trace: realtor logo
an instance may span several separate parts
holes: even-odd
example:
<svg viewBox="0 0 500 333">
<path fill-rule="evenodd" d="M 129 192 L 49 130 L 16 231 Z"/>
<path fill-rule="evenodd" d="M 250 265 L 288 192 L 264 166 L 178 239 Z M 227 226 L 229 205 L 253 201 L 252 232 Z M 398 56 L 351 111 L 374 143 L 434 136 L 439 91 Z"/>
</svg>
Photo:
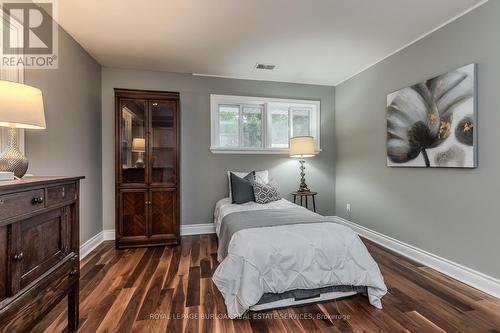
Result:
<svg viewBox="0 0 500 333">
<path fill-rule="evenodd" d="M 23 66 L 26 68 L 50 69 L 57 68 L 57 33 L 58 29 L 55 14 L 57 13 L 55 0 L 50 0 L 38 1 L 34 3 L 29 0 L 0 0 L 2 19 L 1 47 L 2 53 L 1 63 L 2 67 L 16 67 Z"/>
</svg>

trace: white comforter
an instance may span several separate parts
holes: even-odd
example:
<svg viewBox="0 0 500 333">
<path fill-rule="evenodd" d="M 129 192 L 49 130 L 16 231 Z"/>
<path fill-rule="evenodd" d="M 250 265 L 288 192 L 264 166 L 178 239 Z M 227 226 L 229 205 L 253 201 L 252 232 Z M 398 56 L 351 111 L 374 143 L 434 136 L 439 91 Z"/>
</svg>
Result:
<svg viewBox="0 0 500 333">
<path fill-rule="evenodd" d="M 214 274 L 213 280 L 224 297 L 229 317 L 234 318 L 239 317 L 260 300 L 264 293 L 279 293 L 296 289 L 312 289 L 336 285 L 368 286 L 368 297 L 371 304 L 378 308 L 382 308 L 381 299 L 387 291 L 383 278 L 377 265 L 356 233 L 347 227 L 336 223 L 311 223 L 246 229 L 236 232 L 229 243 L 228 254 L 220 264 Z M 214 218 L 218 234 L 220 229 L 220 224 L 224 216 L 237 211 L 267 209 L 285 209 L 298 206 L 284 199 L 265 205 L 250 203 L 242 205 L 234 205 L 227 199 L 223 199 L 217 203 Z"/>
</svg>

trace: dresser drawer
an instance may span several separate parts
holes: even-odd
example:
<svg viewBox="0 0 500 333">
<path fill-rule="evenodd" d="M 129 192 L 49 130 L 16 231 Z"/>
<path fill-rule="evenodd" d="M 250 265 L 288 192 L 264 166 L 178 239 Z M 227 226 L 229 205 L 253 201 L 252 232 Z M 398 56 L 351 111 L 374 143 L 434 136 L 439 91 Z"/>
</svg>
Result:
<svg viewBox="0 0 500 333">
<path fill-rule="evenodd" d="M 47 188 L 47 206 L 50 207 L 63 203 L 70 201 L 74 201 L 76 198 L 76 183 L 71 183 L 50 187 Z"/>
<path fill-rule="evenodd" d="M 45 197 L 43 189 L 37 189 L 33 190 L 3 195 L 0 196 L 0 220 L 2 220 L 26 214 L 45 208 Z"/>
<path fill-rule="evenodd" d="M 78 258 L 76 255 L 64 261 L 44 277 L 24 292 L 16 297 L 14 302 L 0 309 L 0 332 L 29 332 L 33 326 L 37 323 L 37 319 L 48 312 L 51 308 L 67 295 L 70 290 L 76 286 L 79 278 L 79 263 Z"/>
</svg>

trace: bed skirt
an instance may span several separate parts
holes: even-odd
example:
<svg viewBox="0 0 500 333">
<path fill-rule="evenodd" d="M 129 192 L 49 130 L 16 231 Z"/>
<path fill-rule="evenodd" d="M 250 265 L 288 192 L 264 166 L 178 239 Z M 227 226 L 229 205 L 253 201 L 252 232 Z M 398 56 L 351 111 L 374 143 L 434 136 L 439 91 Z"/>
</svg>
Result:
<svg viewBox="0 0 500 333">
<path fill-rule="evenodd" d="M 367 291 L 367 287 L 361 286 L 333 286 L 314 289 L 297 289 L 278 294 L 272 293 L 267 293 L 262 296 L 258 303 L 251 307 L 250 308 L 251 311 L 258 311 L 293 306 L 297 306 L 305 304 L 322 302 L 346 297 L 361 293 L 366 295 Z"/>
</svg>

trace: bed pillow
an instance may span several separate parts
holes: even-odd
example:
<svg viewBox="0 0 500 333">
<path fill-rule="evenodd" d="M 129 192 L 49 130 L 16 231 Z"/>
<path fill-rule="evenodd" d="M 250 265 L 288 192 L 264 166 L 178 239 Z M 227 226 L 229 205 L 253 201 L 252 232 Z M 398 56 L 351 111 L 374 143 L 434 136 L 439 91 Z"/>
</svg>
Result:
<svg viewBox="0 0 500 333">
<path fill-rule="evenodd" d="M 266 184 L 269 182 L 269 174 L 268 170 L 264 170 L 260 171 L 252 171 L 255 172 L 255 181 L 259 183 Z M 230 175 L 232 173 L 241 178 L 244 178 L 250 171 L 243 172 L 239 171 L 227 171 L 228 180 L 229 188 L 229 197 L 232 203 L 232 193 Z"/>
<path fill-rule="evenodd" d="M 241 204 L 248 202 L 255 201 L 253 185 L 255 182 L 255 171 L 252 171 L 242 178 L 233 173 L 230 174 L 230 180 L 232 192 L 231 195 L 232 199 L 232 203 Z"/>
<path fill-rule="evenodd" d="M 275 201 L 282 199 L 279 195 L 277 187 L 276 187 L 271 184 L 262 184 L 255 182 L 254 181 L 253 186 L 255 201 L 256 202 L 260 204 L 264 204 Z"/>
<path fill-rule="evenodd" d="M 279 186 L 277 182 L 274 178 L 270 178 L 268 183 L 266 183 L 264 184 L 274 187 L 279 193 Z"/>
</svg>

